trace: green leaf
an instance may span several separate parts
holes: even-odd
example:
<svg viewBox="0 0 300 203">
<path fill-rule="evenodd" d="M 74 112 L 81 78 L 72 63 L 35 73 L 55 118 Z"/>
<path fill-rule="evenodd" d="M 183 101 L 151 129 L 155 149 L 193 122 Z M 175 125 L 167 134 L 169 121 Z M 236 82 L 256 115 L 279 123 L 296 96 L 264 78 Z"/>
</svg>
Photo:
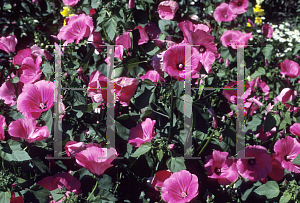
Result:
<svg viewBox="0 0 300 203">
<path fill-rule="evenodd" d="M 50 109 L 43 115 L 42 120 L 44 120 L 46 122 L 46 126 L 48 127 L 49 132 L 49 136 L 50 136 L 52 131 L 53 119 L 52 110 Z"/>
<path fill-rule="evenodd" d="M 255 189 L 254 192 L 260 195 L 264 195 L 265 196 L 269 199 L 270 199 L 274 198 L 278 196 L 280 192 L 278 184 L 276 181 L 269 181 Z"/>
<path fill-rule="evenodd" d="M 3 159 L 4 159 L 8 161 L 26 161 L 31 159 L 27 152 L 22 149 L 19 142 L 9 139 L 5 144 L 5 146 L 3 149 L 1 146 L 0 155 Z"/>
<path fill-rule="evenodd" d="M 103 174 L 103 178 L 100 179 L 98 183 L 98 188 L 101 189 L 105 189 L 109 190 L 109 189 L 113 188 L 114 184 L 111 177 L 109 175 Z"/>
<path fill-rule="evenodd" d="M 299 52 L 300 48 L 300 44 L 296 44 L 294 48 L 293 55 L 295 55 Z"/>
<path fill-rule="evenodd" d="M 51 64 L 47 62 L 43 64 L 42 65 L 42 71 L 45 76 L 50 79 L 50 75 L 53 73 L 53 69 L 51 65 L 49 65 Z"/>
<path fill-rule="evenodd" d="M 173 87 L 175 95 L 178 97 L 180 97 L 182 92 L 183 92 L 184 88 L 184 82 L 182 81 L 176 81 Z"/>
<path fill-rule="evenodd" d="M 261 67 L 259 67 L 258 70 L 257 70 L 251 75 L 251 79 L 255 79 L 259 76 L 265 75 L 266 73 L 265 69 Z"/>
<path fill-rule="evenodd" d="M 184 157 L 171 157 L 171 158 L 167 160 L 166 164 L 168 168 L 169 169 L 173 172 L 178 172 L 182 170 L 186 170 L 185 162 Z"/>
<path fill-rule="evenodd" d="M 83 95 L 78 92 L 77 90 L 74 90 L 70 92 L 73 97 L 79 102 L 84 103 L 82 104 L 86 104 L 86 101 Z"/>
<path fill-rule="evenodd" d="M 148 152 L 151 148 L 151 143 L 147 142 L 143 143 L 131 156 L 132 157 L 138 157 Z"/>
<path fill-rule="evenodd" d="M 296 158 L 292 161 L 292 164 L 299 165 L 300 165 L 300 154 L 298 154 Z"/>
<path fill-rule="evenodd" d="M 254 132 L 258 130 L 262 125 L 263 120 L 262 119 L 262 115 L 258 114 L 257 114 L 253 116 L 251 121 L 247 123 L 246 131 L 251 130 Z"/>
<path fill-rule="evenodd" d="M 15 76 L 11 81 L 11 83 L 15 83 L 14 84 L 19 82 L 19 77 Z"/>
<path fill-rule="evenodd" d="M 102 8 L 100 12 L 99 13 L 99 17 L 97 18 L 97 22 L 98 26 L 101 24 L 106 16 L 107 10 L 103 8 Z"/>
<path fill-rule="evenodd" d="M 160 149 L 157 154 L 158 159 L 161 163 L 161 161 L 163 157 L 164 153 L 162 149 Z"/>
<path fill-rule="evenodd" d="M 279 201 L 279 203 L 288 203 L 292 196 L 292 195 L 289 190 L 285 190 Z"/>
<path fill-rule="evenodd" d="M 185 115 L 185 112 L 184 112 L 186 109 L 186 112 L 192 112 L 192 104 L 188 104 L 191 102 L 187 100 L 188 101 L 185 101 L 186 97 L 185 99 L 185 95 L 184 95 L 180 97 L 182 99 L 176 99 L 176 107 L 178 111 Z M 192 113 L 190 114 L 186 114 L 186 116 L 190 118 L 192 114 Z"/>
<path fill-rule="evenodd" d="M 264 133 L 265 133 L 271 130 L 272 128 L 276 127 L 277 121 L 275 117 L 274 118 L 274 113 L 270 112 L 269 112 L 266 117 L 266 120 L 264 122 Z"/>
<path fill-rule="evenodd" d="M 114 38 L 117 30 L 117 21 L 115 17 L 111 17 L 103 26 L 103 27 L 105 30 L 109 39 L 110 39 L 112 42 Z"/>
<path fill-rule="evenodd" d="M 51 191 L 50 192 L 55 202 L 59 201 L 60 200 L 64 197 L 65 197 L 64 193 L 63 195 L 59 188 L 56 189 Z"/>
<path fill-rule="evenodd" d="M 10 203 L 11 195 L 12 194 L 8 191 L 5 192 L 1 191 L 0 192 L 0 202 L 3 203 Z"/>
<path fill-rule="evenodd" d="M 271 44 L 267 44 L 266 47 L 264 47 L 262 51 L 266 59 L 267 59 L 270 63 L 272 54 L 273 48 L 273 46 Z"/>
<path fill-rule="evenodd" d="M 47 189 L 40 185 L 36 185 L 31 188 L 30 188 L 29 192 L 34 195 L 34 196 L 38 201 L 40 203 L 48 203 L 49 201 L 49 197 L 50 193 Z M 29 197 L 28 199 L 33 199 L 33 197 Z"/>
</svg>

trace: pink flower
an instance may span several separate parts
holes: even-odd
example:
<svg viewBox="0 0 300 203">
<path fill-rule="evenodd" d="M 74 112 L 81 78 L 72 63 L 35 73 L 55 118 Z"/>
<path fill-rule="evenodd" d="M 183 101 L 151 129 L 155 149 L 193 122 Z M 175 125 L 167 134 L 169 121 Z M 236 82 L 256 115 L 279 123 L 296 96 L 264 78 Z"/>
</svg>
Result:
<svg viewBox="0 0 300 203">
<path fill-rule="evenodd" d="M 9 54 L 10 53 L 16 52 L 15 51 L 16 43 L 17 45 L 18 41 L 17 38 L 13 35 L 10 35 L 6 37 L 1 37 L 0 40 L 0 49 L 3 50 Z"/>
<path fill-rule="evenodd" d="M 300 71 L 299 64 L 291 60 L 287 59 L 285 60 L 284 61 L 280 63 L 280 66 L 282 71 L 280 72 L 282 75 L 286 75 L 291 78 L 295 78 L 299 76 L 300 76 Z"/>
<path fill-rule="evenodd" d="M 269 93 L 270 89 L 268 85 L 261 79 L 259 78 L 261 77 L 257 77 L 257 78 L 249 82 L 249 84 L 251 88 L 252 89 L 247 89 L 247 91 L 249 91 L 245 96 L 246 99 L 251 93 L 252 90 L 252 92 L 256 92 L 257 90 L 255 89 L 260 88 L 261 88 L 263 93 L 265 93 L 266 97 L 265 98 L 266 101 L 269 97 Z"/>
<path fill-rule="evenodd" d="M 222 152 L 215 150 L 212 155 L 207 156 L 206 160 L 205 169 L 207 170 L 207 174 L 209 178 L 213 178 L 218 179 L 219 184 L 222 185 L 228 185 L 233 182 L 238 178 L 238 173 L 236 168 L 236 164 L 234 159 L 228 159 L 229 153 L 225 152 Z"/>
<path fill-rule="evenodd" d="M 277 181 L 281 181 L 284 177 L 284 168 L 282 168 L 281 163 L 276 159 L 275 158 L 275 153 L 271 155 L 272 159 L 272 171 L 269 175 L 273 180 Z"/>
<path fill-rule="evenodd" d="M 179 8 L 179 6 L 177 2 L 175 1 L 163 1 L 159 4 L 158 9 L 158 13 L 160 18 L 162 19 L 169 20 L 173 20 L 174 17 L 176 12 Z"/>
<path fill-rule="evenodd" d="M 196 48 L 192 47 L 191 48 L 191 58 L 189 57 L 186 62 L 185 55 L 185 46 L 171 46 L 165 53 L 163 57 L 164 64 L 163 62 L 164 69 L 170 76 L 175 78 L 180 81 L 184 81 L 186 72 L 185 68 L 185 64 L 189 63 L 190 61 L 191 67 L 191 72 L 190 70 L 191 77 L 200 71 L 201 67 L 201 63 L 200 65 L 199 62 L 201 57 L 199 53 Z M 185 44 L 180 44 L 183 45 Z"/>
<path fill-rule="evenodd" d="M 106 87 L 107 89 L 107 78 L 100 72 L 96 70 L 97 71 L 93 71 L 90 76 L 90 80 L 88 86 L 89 88 L 87 92 L 88 92 L 88 96 L 92 98 L 93 100 L 93 102 L 99 103 L 103 102 L 107 102 L 107 92 Z"/>
<path fill-rule="evenodd" d="M 247 178 L 251 181 L 255 182 L 263 178 L 266 178 L 268 175 L 272 170 L 272 160 L 265 147 L 257 145 L 253 145 L 253 146 L 250 145 L 245 148 L 245 150 L 239 152 L 238 157 L 239 157 L 241 153 L 245 153 L 245 157 L 251 157 L 251 159 L 243 159 L 239 158 L 237 161 L 236 167 L 237 167 L 239 173 L 243 178 Z"/>
<path fill-rule="evenodd" d="M 129 0 L 128 7 L 128 8 L 132 9 L 135 8 L 135 0 Z"/>
<path fill-rule="evenodd" d="M 274 104 L 278 103 L 279 101 L 285 104 L 285 106 L 288 108 L 291 106 L 285 102 L 289 101 L 293 101 L 296 97 L 298 94 L 298 92 L 289 88 L 284 88 L 281 92 L 274 100 Z M 293 107 L 292 105 L 290 111 L 296 110 L 297 111 L 299 107 L 295 107 L 297 108 L 295 110 Z"/>
<path fill-rule="evenodd" d="M 16 94 L 14 86 L 15 85 L 8 80 L 5 82 L 4 82 L 0 88 L 0 99 L 3 99 L 5 104 L 10 105 L 8 106 L 13 106 L 17 103 Z M 22 83 L 18 82 L 20 83 L 15 84 L 17 88 L 18 91 L 18 95 L 20 95 L 22 91 L 23 85 L 23 83 Z"/>
<path fill-rule="evenodd" d="M 128 50 L 130 47 L 131 49 L 131 41 L 130 34 L 129 32 L 125 32 L 124 34 L 119 36 L 116 38 L 116 42 L 115 45 L 122 45 L 120 46 L 116 46 L 115 49 L 115 57 L 120 59 L 122 62 L 123 58 L 123 54 L 124 48 Z"/>
<path fill-rule="evenodd" d="M 157 27 L 155 23 L 151 22 L 149 22 L 145 25 L 144 29 L 147 34 L 148 35 L 150 39 L 158 39 L 161 32 L 159 28 Z"/>
<path fill-rule="evenodd" d="M 32 50 L 30 48 L 26 48 L 26 49 L 19 50 L 15 56 L 14 57 L 14 65 L 18 65 L 21 66 L 24 59 L 28 57 L 33 57 L 31 56 Z"/>
<path fill-rule="evenodd" d="M 222 35 L 220 39 L 223 45 L 223 46 L 227 47 L 231 46 L 233 49 L 237 49 L 239 44 L 241 46 L 244 45 L 248 45 L 248 41 L 251 37 L 252 39 L 252 33 L 241 33 L 240 31 L 236 31 L 226 30 Z"/>
<path fill-rule="evenodd" d="M 185 41 L 183 42 L 188 42 L 188 39 L 191 38 L 191 32 L 196 32 L 196 30 L 202 30 L 208 33 L 210 30 L 208 26 L 203 24 L 194 24 L 190 21 L 187 20 L 183 21 L 177 24 L 177 25 L 181 30 L 183 32 L 184 38 Z"/>
<path fill-rule="evenodd" d="M 94 51 L 98 56 L 102 51 L 103 45 L 105 44 L 102 40 L 101 36 L 99 32 L 94 32 L 89 36 L 88 41 L 88 43 L 92 43 L 94 46 L 95 47 L 95 51 Z"/>
<path fill-rule="evenodd" d="M 261 139 L 262 142 L 265 142 L 272 134 L 276 132 L 276 127 L 273 128 L 269 131 L 264 133 L 264 123 L 258 132 L 259 133 L 255 135 L 255 137 Z"/>
<path fill-rule="evenodd" d="M 77 4 L 79 0 L 63 0 L 63 3 L 66 5 L 68 5 L 72 7 L 76 5 Z"/>
<path fill-rule="evenodd" d="M 5 137 L 4 128 L 8 126 L 7 125 L 5 121 L 5 117 L 2 115 L 0 115 L 0 140 L 5 140 Z"/>
<path fill-rule="evenodd" d="M 65 148 L 66 152 L 68 156 L 74 158 L 76 153 L 77 153 L 81 151 L 85 148 L 85 146 L 83 142 L 70 141 L 66 143 Z"/>
<path fill-rule="evenodd" d="M 199 186 L 198 181 L 198 177 L 195 175 L 186 170 L 181 170 L 180 172 L 176 172 L 172 174 L 169 178 L 165 180 L 162 187 L 161 194 L 163 200 L 169 203 L 173 202 L 180 203 L 184 203 L 189 202 L 198 195 L 198 188 Z"/>
<path fill-rule="evenodd" d="M 32 53 L 31 53 L 35 60 L 39 55 L 40 57 L 44 56 L 47 60 L 51 60 L 52 56 L 49 52 L 43 49 L 42 49 L 35 45 L 31 46 Z"/>
<path fill-rule="evenodd" d="M 111 89 L 114 89 L 115 93 L 115 100 L 121 102 L 119 103 L 123 106 L 127 106 L 130 104 L 130 100 L 134 94 L 136 90 L 139 83 L 137 79 L 135 78 L 120 77 L 111 81 L 109 84 L 111 87 Z"/>
<path fill-rule="evenodd" d="M 140 123 L 135 127 L 130 130 L 129 134 L 128 143 L 136 147 L 140 147 L 142 143 L 149 142 L 156 136 L 155 128 L 154 127 L 156 122 L 154 119 L 153 122 L 150 118 L 146 118 L 142 123 Z"/>
<path fill-rule="evenodd" d="M 102 148 L 95 146 L 91 146 L 80 152 L 75 154 L 75 158 L 77 163 L 82 166 L 88 169 L 90 172 L 99 176 L 104 173 L 104 171 L 108 168 L 113 166 L 114 165 L 110 164 L 115 158 L 118 155 L 116 150 L 113 148 L 108 149 L 106 148 Z"/>
<path fill-rule="evenodd" d="M 223 88 L 225 88 L 222 93 L 222 94 L 229 102 L 234 103 L 236 104 L 237 100 L 237 90 L 234 88 L 237 88 L 237 81 L 234 81 L 229 83 Z M 245 91 L 247 94 L 249 87 L 250 89 L 249 83 L 247 82 L 245 82 Z M 226 88 L 231 89 L 233 90 L 226 90 Z"/>
<path fill-rule="evenodd" d="M 93 18 L 84 14 L 80 14 L 82 15 L 75 15 L 68 18 L 69 19 L 66 26 L 62 27 L 57 37 L 60 40 L 66 40 L 63 45 L 67 45 L 69 43 L 74 42 L 75 39 L 77 45 L 84 37 L 88 37 L 92 32 L 94 28 L 93 25 Z"/>
<path fill-rule="evenodd" d="M 168 147 L 169 150 L 173 150 L 175 146 L 175 144 L 169 144 Z"/>
<path fill-rule="evenodd" d="M 208 111 L 212 116 L 213 118 L 213 128 L 216 129 L 218 125 L 217 115 L 216 114 L 214 110 L 212 109 L 214 108 L 209 108 Z"/>
<path fill-rule="evenodd" d="M 25 83 L 32 83 L 40 79 L 42 72 L 40 68 L 40 66 L 42 62 L 42 59 L 39 55 L 35 61 L 32 57 L 26 57 L 23 61 L 21 66 L 18 71 L 20 76 L 20 82 Z"/>
<path fill-rule="evenodd" d="M 276 154 L 274 157 L 274 159 L 278 160 L 281 164 L 282 167 L 292 172 L 296 173 L 300 173 L 300 165 L 293 164 L 292 162 L 297 156 L 300 152 L 300 144 L 297 140 L 296 138 L 293 138 L 289 136 L 286 137 L 281 139 L 276 142 L 274 146 L 274 150 Z"/>
<path fill-rule="evenodd" d="M 169 170 L 163 170 L 158 172 L 157 172 L 153 178 L 151 184 L 151 188 L 152 186 L 155 190 L 159 191 L 159 189 L 157 189 L 162 187 L 165 180 L 169 178 L 172 174 L 173 173 Z"/>
<path fill-rule="evenodd" d="M 213 15 L 214 17 L 217 22 L 221 22 L 223 21 L 228 22 L 233 20 L 237 17 L 237 13 L 236 15 L 229 6 L 228 4 L 224 3 L 222 3 L 222 4 L 218 6 L 215 10 L 214 14 Z"/>
<path fill-rule="evenodd" d="M 35 141 L 40 141 L 45 139 L 49 137 L 49 131 L 47 126 L 39 127 L 36 120 L 34 119 L 29 118 L 26 118 L 22 119 L 17 119 L 17 120 L 10 123 L 8 132 L 12 137 L 16 137 L 23 138 L 26 142 L 31 143 Z"/>
<path fill-rule="evenodd" d="M 291 126 L 290 127 L 290 131 L 293 135 L 300 136 L 300 123 L 295 123 Z"/>
<path fill-rule="evenodd" d="M 248 101 L 244 103 L 244 105 L 246 112 L 250 111 L 250 116 L 252 116 L 255 112 L 256 114 L 256 110 L 258 110 L 260 106 L 263 106 L 263 104 L 258 100 L 259 98 L 252 97 L 246 100 Z M 251 103 L 252 105 L 251 109 L 250 110 Z"/>
<path fill-rule="evenodd" d="M 273 32 L 273 31 L 272 27 L 268 24 L 264 24 L 262 27 L 261 33 L 267 38 L 272 38 Z"/>
<path fill-rule="evenodd" d="M 231 0 L 229 3 L 229 7 L 231 8 L 232 12 L 234 12 L 236 14 L 240 14 L 245 13 L 248 9 L 248 4 L 249 4 L 248 0 Z"/>
<path fill-rule="evenodd" d="M 133 29 L 138 29 L 140 34 L 140 38 L 138 42 L 138 45 L 144 44 L 148 42 L 149 40 L 149 38 L 145 30 L 142 26 L 137 26 Z"/>
<path fill-rule="evenodd" d="M 255 27 L 255 25 L 251 19 L 246 20 L 248 21 L 249 24 L 250 22 L 251 27 Z"/>
<path fill-rule="evenodd" d="M 36 119 L 40 117 L 41 113 L 48 110 L 53 106 L 54 98 L 55 85 L 54 83 L 49 81 L 42 80 L 32 84 L 28 83 L 24 85 L 22 93 L 19 95 L 17 103 L 17 108 L 24 116 L 25 117 L 34 118 Z"/>
<path fill-rule="evenodd" d="M 153 70 L 149 70 L 146 74 L 140 77 L 143 81 L 146 79 L 148 79 L 152 81 L 153 82 L 157 82 L 159 81 L 163 82 L 164 80 L 159 74 L 157 71 Z M 156 83 L 154 84 L 157 85 Z"/>
</svg>

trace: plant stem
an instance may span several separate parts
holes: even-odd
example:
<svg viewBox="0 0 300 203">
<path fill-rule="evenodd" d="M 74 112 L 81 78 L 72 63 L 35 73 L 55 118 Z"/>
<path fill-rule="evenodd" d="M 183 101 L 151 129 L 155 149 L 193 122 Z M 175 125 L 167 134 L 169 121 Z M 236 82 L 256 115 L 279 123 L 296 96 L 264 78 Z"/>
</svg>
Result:
<svg viewBox="0 0 300 203">
<path fill-rule="evenodd" d="M 233 182 L 227 187 L 226 186 L 226 190 L 232 187 L 239 179 L 238 177 L 237 180 Z"/>
<path fill-rule="evenodd" d="M 203 147 L 202 148 L 198 155 L 199 157 L 200 155 L 204 150 L 209 143 L 212 138 L 214 134 L 214 132 L 212 132 L 210 136 Z"/>
<path fill-rule="evenodd" d="M 96 183 L 92 191 L 86 201 L 87 203 L 89 199 L 94 192 L 98 184 L 98 180 L 96 178 Z M 95 175 L 94 176 L 95 178 Z"/>
</svg>

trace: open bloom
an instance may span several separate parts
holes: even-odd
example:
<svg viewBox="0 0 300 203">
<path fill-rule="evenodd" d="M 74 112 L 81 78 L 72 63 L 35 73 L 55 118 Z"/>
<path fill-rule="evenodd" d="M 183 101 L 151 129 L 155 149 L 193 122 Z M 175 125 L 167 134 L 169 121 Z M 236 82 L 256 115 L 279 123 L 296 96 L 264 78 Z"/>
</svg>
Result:
<svg viewBox="0 0 300 203">
<path fill-rule="evenodd" d="M 40 117 L 42 112 L 49 110 L 54 104 L 53 105 L 54 99 L 55 85 L 54 83 L 49 81 L 42 80 L 33 84 L 27 83 L 24 85 L 22 93 L 19 95 L 17 103 L 17 108 L 24 116 L 25 117 L 34 118 L 36 119 Z"/>
<path fill-rule="evenodd" d="M 238 157 L 240 156 L 242 152 L 245 153 L 245 157 L 252 157 L 249 159 L 238 158 L 236 166 L 238 170 L 238 171 L 241 176 L 250 180 L 251 181 L 255 182 L 263 178 L 266 178 L 272 170 L 272 160 L 265 147 L 257 145 L 253 145 L 253 146 L 250 145 L 245 148 L 245 150 L 239 152 Z"/>
<path fill-rule="evenodd" d="M 119 45 L 121 46 L 116 46 L 115 49 L 115 57 L 120 59 L 121 61 L 123 60 L 123 56 L 124 48 L 128 50 L 130 47 L 131 49 L 131 43 L 130 32 L 125 32 L 124 34 L 119 36 L 116 38 L 116 42 L 115 45 Z"/>
<path fill-rule="evenodd" d="M 209 178 L 213 178 L 218 179 L 219 184 L 222 185 L 228 185 L 233 182 L 238 178 L 238 173 L 236 168 L 236 164 L 234 159 L 228 159 L 229 153 L 225 152 L 222 152 L 215 150 L 212 155 L 207 156 L 206 160 L 205 169 L 207 170 L 207 174 Z"/>
<path fill-rule="evenodd" d="M 18 71 L 20 76 L 20 82 L 24 83 L 32 83 L 40 79 L 42 72 L 40 68 L 40 66 L 42 62 L 42 58 L 39 56 L 38 56 L 35 61 L 32 57 L 26 57 L 23 61 L 21 66 Z"/>
<path fill-rule="evenodd" d="M 227 30 L 222 35 L 220 39 L 222 43 L 223 46 L 227 47 L 231 46 L 233 49 L 237 49 L 239 44 L 239 46 L 248 45 L 248 41 L 251 37 L 252 39 L 252 33 L 242 33 L 239 31 L 233 30 L 235 31 Z"/>
<path fill-rule="evenodd" d="M 222 4 L 218 6 L 215 10 L 215 11 L 213 15 L 216 21 L 219 22 L 223 22 L 221 21 L 228 22 L 234 20 L 237 16 L 237 14 L 235 14 L 229 5 L 225 3 L 222 3 Z"/>
<path fill-rule="evenodd" d="M 75 154 L 75 158 L 77 163 L 82 166 L 88 169 L 90 172 L 99 176 L 104 173 L 104 171 L 108 168 L 113 166 L 111 163 L 115 158 L 118 155 L 116 150 L 113 148 L 108 149 L 106 148 L 102 148 L 95 146 L 91 146 L 80 152 Z"/>
<path fill-rule="evenodd" d="M 1 115 L 0 116 L 0 140 L 5 140 L 4 127 L 7 127 L 7 125 L 5 121 L 5 117 Z"/>
<path fill-rule="evenodd" d="M 174 203 L 172 202 L 181 203 L 185 203 L 189 202 L 198 195 L 198 188 L 199 186 L 198 181 L 198 177 L 195 175 L 186 170 L 181 170 L 180 172 L 176 172 L 172 174 L 169 178 L 164 181 L 161 192 L 162 199 L 168 203 Z"/>
<path fill-rule="evenodd" d="M 151 187 L 155 188 L 156 191 L 160 190 L 157 188 L 161 188 L 163 185 L 164 181 L 172 175 L 172 172 L 169 170 L 161 170 L 163 171 L 158 171 L 153 178 L 151 183 Z"/>
<path fill-rule="evenodd" d="M 8 53 L 8 54 L 16 51 L 15 50 L 16 45 L 18 42 L 17 38 L 13 35 L 10 35 L 6 37 L 1 37 L 0 40 L 0 49 Z"/>
<path fill-rule="evenodd" d="M 286 103 L 288 101 L 293 101 L 296 97 L 298 94 L 299 93 L 295 90 L 293 90 L 289 88 L 284 88 L 280 93 L 274 100 L 274 104 L 278 103 L 279 101 L 283 103 L 284 103 L 287 108 L 290 108 L 289 111 L 292 112 L 294 111 L 296 113 L 299 109 L 299 107 L 295 107 L 291 105 Z"/>
<path fill-rule="evenodd" d="M 109 84 L 111 87 L 111 89 L 114 89 L 115 93 L 115 100 L 121 102 L 119 103 L 123 106 L 127 106 L 130 104 L 130 100 L 134 94 L 136 90 L 139 83 L 137 79 L 135 78 L 120 77 L 111 81 Z"/>
<path fill-rule="evenodd" d="M 68 5 L 72 7 L 76 5 L 77 4 L 79 0 L 63 0 L 63 3 L 66 5 Z"/>
<path fill-rule="evenodd" d="M 88 86 L 89 88 L 87 92 L 88 92 L 88 96 L 92 98 L 93 102 L 100 103 L 104 101 L 107 102 L 107 78 L 100 72 L 96 70 L 97 71 L 93 71 L 90 76 L 90 80 Z"/>
<path fill-rule="evenodd" d="M 264 10 L 265 9 L 261 9 L 261 6 L 257 4 L 254 8 L 253 6 L 253 11 L 256 16 L 264 16 L 265 15 Z"/>
<path fill-rule="evenodd" d="M 32 49 L 28 48 L 20 50 L 19 50 L 15 56 L 14 57 L 14 65 L 18 65 L 21 66 L 24 59 L 28 57 L 32 57 L 31 52 L 32 54 Z"/>
<path fill-rule="evenodd" d="M 65 148 L 67 155 L 73 158 L 75 157 L 75 154 L 81 151 L 85 148 L 85 146 L 83 142 L 70 141 L 66 143 Z"/>
<path fill-rule="evenodd" d="M 150 118 L 146 118 L 146 120 L 141 123 L 140 123 L 135 127 L 130 130 L 129 134 L 128 143 L 136 147 L 140 147 L 141 144 L 145 142 L 149 142 L 155 137 L 157 133 L 155 131 L 154 126 L 156 122 L 154 119 L 153 122 Z"/>
<path fill-rule="evenodd" d="M 276 142 L 274 146 L 274 150 L 276 154 L 274 157 L 274 159 L 278 160 L 281 164 L 282 167 L 292 172 L 299 173 L 300 173 L 300 165 L 293 164 L 292 162 L 297 156 L 300 152 L 300 144 L 297 140 L 296 138 L 293 138 L 289 136 L 286 137 L 281 139 Z"/>
<path fill-rule="evenodd" d="M 0 99 L 3 99 L 5 104 L 10 105 L 8 106 L 13 106 L 17 103 L 16 94 L 14 86 L 15 85 L 8 80 L 2 84 L 0 88 Z M 18 90 L 18 95 L 20 95 L 22 91 L 23 85 L 24 84 L 20 82 L 16 84 L 15 84 Z"/>
<path fill-rule="evenodd" d="M 159 81 L 163 82 L 164 80 L 159 74 L 157 71 L 153 70 L 149 70 L 146 74 L 140 77 L 142 80 L 148 79 L 152 81 L 153 82 L 157 82 Z M 156 83 L 154 84 L 157 85 Z"/>
<path fill-rule="evenodd" d="M 23 138 L 26 142 L 31 143 L 35 141 L 40 141 L 45 139 L 49 137 L 49 131 L 47 126 L 39 127 L 36 120 L 34 119 L 29 118 L 26 118 L 22 119 L 17 119 L 17 120 L 10 123 L 8 132 L 12 137 L 16 137 Z"/>
<path fill-rule="evenodd" d="M 102 52 L 103 45 L 105 44 L 102 40 L 101 36 L 99 32 L 91 32 L 93 33 L 89 36 L 88 41 L 88 43 L 90 43 L 94 45 L 95 49 L 95 51 L 94 51 L 98 56 L 100 52 Z"/>
<path fill-rule="evenodd" d="M 232 0 L 229 2 L 229 6 L 234 13 L 239 14 L 245 13 L 248 9 L 248 7 L 249 1 L 247 0 Z"/>
<path fill-rule="evenodd" d="M 285 60 L 284 61 L 280 63 L 280 66 L 282 71 L 280 73 L 283 75 L 285 75 L 291 78 L 295 78 L 299 76 L 300 76 L 300 69 L 299 64 L 291 60 L 287 59 Z"/>
<path fill-rule="evenodd" d="M 176 12 L 179 8 L 178 3 L 175 1 L 163 1 L 159 4 L 158 9 L 158 13 L 160 18 L 162 19 L 169 20 L 173 20 L 174 17 Z"/>
<path fill-rule="evenodd" d="M 39 55 L 40 57 L 44 56 L 47 60 L 51 60 L 52 56 L 49 52 L 43 49 L 42 49 L 36 45 L 32 45 L 30 49 L 32 50 L 32 53 L 31 54 L 35 60 Z"/>
<path fill-rule="evenodd" d="M 293 135 L 300 136 L 300 123 L 295 123 L 290 127 L 290 131 Z"/>
</svg>

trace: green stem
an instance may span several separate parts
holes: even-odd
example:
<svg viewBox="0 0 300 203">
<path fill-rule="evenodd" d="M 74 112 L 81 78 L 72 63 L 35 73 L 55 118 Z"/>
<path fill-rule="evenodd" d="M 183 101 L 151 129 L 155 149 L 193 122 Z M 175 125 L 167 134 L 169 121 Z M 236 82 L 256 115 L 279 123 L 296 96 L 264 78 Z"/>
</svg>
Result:
<svg viewBox="0 0 300 203">
<path fill-rule="evenodd" d="M 227 185 L 226 190 L 232 187 L 239 179 L 238 177 L 237 180 L 233 182 L 228 186 Z"/>
<path fill-rule="evenodd" d="M 171 110 L 170 121 L 170 125 L 168 139 L 168 143 L 170 143 L 171 134 L 173 125 L 173 87 L 172 78 L 171 81 Z"/>
<path fill-rule="evenodd" d="M 96 178 L 96 183 L 92 191 L 86 201 L 87 203 L 89 199 L 94 192 L 98 184 L 98 180 Z M 95 177 L 95 176 L 94 175 L 94 177 Z"/>
<path fill-rule="evenodd" d="M 204 150 L 209 143 L 212 138 L 214 134 L 214 132 L 212 132 L 210 136 L 203 147 L 202 148 L 198 155 L 199 158 L 200 155 Z"/>
</svg>

